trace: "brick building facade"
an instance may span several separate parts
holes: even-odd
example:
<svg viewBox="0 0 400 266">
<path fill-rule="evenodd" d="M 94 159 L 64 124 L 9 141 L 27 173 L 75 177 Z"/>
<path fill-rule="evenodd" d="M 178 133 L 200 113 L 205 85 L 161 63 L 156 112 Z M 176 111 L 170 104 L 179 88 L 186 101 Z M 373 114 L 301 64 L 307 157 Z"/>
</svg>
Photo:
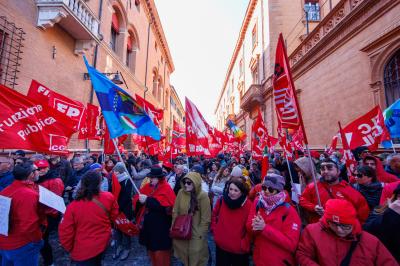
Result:
<svg viewBox="0 0 400 266">
<path fill-rule="evenodd" d="M 322 1 L 310 0 L 292 1 L 288 0 L 274 1 L 253 0 L 249 3 L 234 53 L 229 65 L 225 83 L 221 92 L 215 112 L 217 119 L 217 127 L 223 130 L 228 116 L 234 119 L 246 132 L 250 141 L 251 127 L 258 108 L 260 108 L 270 134 L 276 135 L 276 117 L 272 93 L 272 75 L 277 38 L 280 31 L 284 34 L 296 89 L 310 146 L 314 148 L 323 149 L 337 131 L 337 121 L 346 124 L 379 104 L 384 109 L 400 96 L 400 44 L 399 40 L 400 22 L 400 1 L 346 0 L 332 0 Z M 256 47 L 251 50 L 245 48 L 254 43 L 254 28 L 264 28 L 263 33 L 259 33 L 255 36 L 262 44 L 261 54 Z M 251 62 L 259 58 L 264 65 L 256 63 L 257 69 Z M 232 108 L 231 102 L 240 104 Z M 226 104 L 228 94 L 230 101 Z M 260 21 L 265 21 L 260 27 Z"/>
<path fill-rule="evenodd" d="M 114 73 L 119 72 L 126 82 L 120 86 L 132 95 L 136 93 L 152 103 L 157 107 L 164 109 L 164 119 L 161 125 L 162 132 L 166 134 L 170 128 L 172 113 L 179 111 L 171 109 L 170 103 L 172 98 L 179 103 L 179 98 L 170 83 L 170 75 L 174 70 L 174 65 L 156 8 L 154 0 L 129 0 L 125 1 L 115 0 L 45 0 L 27 1 L 2 0 L 0 4 L 0 30 L 2 41 L 0 48 L 0 60 L 2 68 L 0 82 L 21 92 L 25 95 L 33 78 L 55 91 L 75 100 L 79 100 L 83 103 L 92 102 L 97 105 L 97 100 L 92 91 L 90 81 L 85 79 L 86 68 L 83 63 L 82 54 L 86 55 L 90 64 L 94 65 L 101 72 L 110 73 L 109 77 L 113 79 Z M 21 44 L 17 72 L 5 71 L 8 60 L 13 54 L 10 44 L 15 43 L 17 36 L 14 32 L 22 32 L 23 38 Z M 78 140 L 75 133 L 70 143 L 70 148 L 81 150 L 86 148 L 99 149 L 100 145 L 98 141 L 90 141 L 88 145 L 84 141 Z M 173 108 L 178 108 L 180 113 L 185 113 L 182 104 L 178 104 Z M 16 78 L 16 82 L 8 81 L 11 76 Z M 180 117 L 177 121 L 183 124 L 184 118 Z M 129 149 L 133 147 L 132 143 L 126 143 Z"/>
</svg>

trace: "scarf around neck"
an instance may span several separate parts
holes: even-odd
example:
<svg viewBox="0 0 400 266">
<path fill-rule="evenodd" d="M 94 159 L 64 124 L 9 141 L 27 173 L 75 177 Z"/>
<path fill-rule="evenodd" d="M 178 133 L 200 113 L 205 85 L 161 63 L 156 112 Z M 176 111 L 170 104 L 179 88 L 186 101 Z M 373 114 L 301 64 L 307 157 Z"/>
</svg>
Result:
<svg viewBox="0 0 400 266">
<path fill-rule="evenodd" d="M 223 199 L 226 204 L 227 205 L 229 209 L 237 209 L 244 205 L 245 201 L 247 200 L 247 196 L 244 194 L 241 195 L 238 199 L 234 200 L 230 198 L 228 194 L 229 194 L 228 190 L 224 190 L 223 195 Z"/>
<path fill-rule="evenodd" d="M 260 198 L 260 199 L 262 202 L 262 206 L 265 210 L 267 215 L 268 215 L 278 206 L 285 202 L 286 198 L 286 195 L 284 191 L 283 191 L 271 196 L 262 195 L 261 193 Z"/>
</svg>

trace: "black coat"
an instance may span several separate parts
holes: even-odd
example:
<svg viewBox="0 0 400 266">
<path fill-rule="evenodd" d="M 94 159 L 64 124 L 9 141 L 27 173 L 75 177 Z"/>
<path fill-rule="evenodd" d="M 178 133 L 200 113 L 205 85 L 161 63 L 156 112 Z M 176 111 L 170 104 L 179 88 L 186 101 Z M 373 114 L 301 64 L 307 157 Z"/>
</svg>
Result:
<svg viewBox="0 0 400 266">
<path fill-rule="evenodd" d="M 120 212 L 123 212 L 128 219 L 131 220 L 133 219 L 134 215 L 133 213 L 132 198 L 133 189 L 132 182 L 127 179 L 125 181 L 119 182 L 121 187 L 121 190 L 118 199 L 118 203 Z"/>
<path fill-rule="evenodd" d="M 172 247 L 172 240 L 169 236 L 169 231 L 171 226 L 172 220 L 171 209 L 161 206 L 159 202 L 156 199 L 149 196 L 146 201 L 146 214 L 144 215 L 143 226 L 140 232 L 139 237 L 139 243 L 145 246 L 149 251 L 170 250 Z"/>
<path fill-rule="evenodd" d="M 372 234 L 376 236 L 385 246 L 391 253 L 396 260 L 400 263 L 400 215 L 391 209 L 389 208 L 381 215 L 376 215 L 375 217 L 371 217 L 363 227 L 363 229 Z"/>
</svg>

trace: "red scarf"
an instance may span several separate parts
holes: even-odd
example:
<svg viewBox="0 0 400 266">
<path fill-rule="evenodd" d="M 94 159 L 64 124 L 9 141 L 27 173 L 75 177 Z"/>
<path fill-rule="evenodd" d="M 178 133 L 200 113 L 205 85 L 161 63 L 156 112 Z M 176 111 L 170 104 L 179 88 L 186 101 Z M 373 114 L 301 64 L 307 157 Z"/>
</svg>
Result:
<svg viewBox="0 0 400 266">
<path fill-rule="evenodd" d="M 174 192 L 168 183 L 165 179 L 166 178 L 163 178 L 159 180 L 159 182 L 154 186 L 153 186 L 149 183 L 148 183 L 140 189 L 140 193 L 154 198 L 164 207 L 173 207 L 175 200 L 176 197 Z"/>
<path fill-rule="evenodd" d="M 267 215 L 269 215 L 272 211 L 274 209 L 279 205 L 285 202 L 286 196 L 285 192 L 283 191 L 271 196 L 261 195 L 260 196 L 262 199 L 263 203 L 263 207 L 265 210 Z"/>
</svg>

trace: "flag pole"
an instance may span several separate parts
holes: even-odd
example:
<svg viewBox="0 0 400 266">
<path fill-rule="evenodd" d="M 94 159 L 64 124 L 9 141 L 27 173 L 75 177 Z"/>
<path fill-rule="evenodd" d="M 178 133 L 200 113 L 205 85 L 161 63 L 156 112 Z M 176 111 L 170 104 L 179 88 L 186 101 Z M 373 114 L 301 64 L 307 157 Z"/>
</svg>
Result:
<svg viewBox="0 0 400 266">
<path fill-rule="evenodd" d="M 286 151 L 283 152 L 285 152 L 285 156 L 287 165 L 290 178 L 291 184 L 292 189 L 296 195 L 300 195 L 299 194 L 297 190 L 296 186 L 294 186 L 294 183 L 292 175 L 291 169 L 288 158 Z M 297 202 L 296 207 L 298 211 L 298 213 L 300 213 L 300 209 L 298 205 L 298 204 Z"/>
<path fill-rule="evenodd" d="M 393 148 L 393 153 L 397 153 L 396 152 L 393 141 L 392 140 L 391 138 L 392 150 Z"/>
<path fill-rule="evenodd" d="M 312 173 L 313 180 L 316 194 L 318 203 L 319 206 L 322 207 L 320 197 L 319 190 L 317 185 L 317 181 L 315 171 L 313 170 Z M 309 160 L 311 169 L 312 169 L 316 168 L 314 166 L 313 160 L 312 162 L 311 154 L 309 149 L 308 144 L 305 144 Z"/>
<path fill-rule="evenodd" d="M 115 151 L 116 150 L 119 157 L 120 162 L 122 162 L 124 167 L 124 169 L 129 176 L 129 178 L 128 178 L 130 181 L 135 191 L 139 194 L 140 194 L 139 190 L 131 178 L 129 173 L 127 169 L 126 168 L 125 163 L 124 163 L 120 152 L 116 143 L 115 139 L 111 139 L 115 147 Z"/>
</svg>

